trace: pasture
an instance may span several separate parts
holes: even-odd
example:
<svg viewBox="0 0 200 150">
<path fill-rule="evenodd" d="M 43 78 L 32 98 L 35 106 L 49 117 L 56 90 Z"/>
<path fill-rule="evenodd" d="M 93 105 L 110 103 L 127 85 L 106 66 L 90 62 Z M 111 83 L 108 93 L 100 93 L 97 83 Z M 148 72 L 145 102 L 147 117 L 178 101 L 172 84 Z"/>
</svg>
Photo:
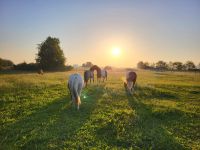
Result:
<svg viewBox="0 0 200 150">
<path fill-rule="evenodd" d="M 123 77 L 126 73 L 122 71 L 108 72 L 108 81 L 100 84 L 90 84 L 83 90 L 81 98 L 82 103 L 79 112 L 71 106 L 69 92 L 67 88 L 67 82 L 68 76 L 73 72 L 62 72 L 46 73 L 42 76 L 35 73 L 20 73 L 0 74 L 0 149 L 89 149 L 93 148 L 100 149 L 200 149 L 200 74 L 190 73 L 182 73 L 139 71 L 134 94 L 132 96 L 127 94 L 123 85 Z"/>
</svg>

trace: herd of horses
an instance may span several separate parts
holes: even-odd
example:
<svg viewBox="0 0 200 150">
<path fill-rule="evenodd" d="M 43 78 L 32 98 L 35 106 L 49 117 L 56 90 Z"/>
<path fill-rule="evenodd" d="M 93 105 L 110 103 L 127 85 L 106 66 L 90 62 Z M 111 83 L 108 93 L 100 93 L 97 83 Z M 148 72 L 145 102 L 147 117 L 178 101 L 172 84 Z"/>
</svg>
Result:
<svg viewBox="0 0 200 150">
<path fill-rule="evenodd" d="M 107 72 L 105 69 L 102 69 L 96 65 L 94 65 L 88 70 L 84 71 L 84 81 L 81 75 L 77 73 L 73 74 L 69 76 L 68 85 L 67 83 L 68 87 L 71 97 L 71 99 L 74 104 L 77 108 L 79 110 L 81 102 L 80 95 L 81 97 L 81 92 L 84 87 L 87 87 L 89 80 L 91 84 L 91 82 L 94 82 L 94 71 L 98 72 L 97 73 L 97 83 L 102 82 L 100 81 L 105 82 L 103 81 L 107 80 L 108 73 Z M 128 71 L 126 75 L 126 81 L 124 81 L 124 86 L 126 90 L 130 93 L 132 93 L 137 77 L 137 74 L 133 71 Z"/>
<path fill-rule="evenodd" d="M 103 83 L 106 79 L 107 81 L 107 71 L 104 69 L 99 68 L 97 65 L 92 66 L 88 71 L 87 69 L 84 73 L 84 78 L 85 86 L 87 86 L 89 80 L 90 80 L 90 84 L 92 80 L 94 83 L 94 72 L 96 69 L 97 75 L 97 82 L 100 82 L 102 78 Z"/>
</svg>

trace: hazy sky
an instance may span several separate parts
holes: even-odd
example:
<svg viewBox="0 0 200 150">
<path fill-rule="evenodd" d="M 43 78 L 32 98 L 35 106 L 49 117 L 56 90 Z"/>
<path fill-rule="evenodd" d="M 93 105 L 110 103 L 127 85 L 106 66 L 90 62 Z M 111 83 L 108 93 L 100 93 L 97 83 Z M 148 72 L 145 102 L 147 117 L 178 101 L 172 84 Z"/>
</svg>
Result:
<svg viewBox="0 0 200 150">
<path fill-rule="evenodd" d="M 67 59 L 67 64 L 81 64 L 87 61 L 92 61 L 93 63 L 101 66 L 108 65 L 132 67 L 140 60 L 154 62 L 159 60 L 170 61 L 184 61 L 191 60 L 196 63 L 200 63 L 200 0 L 86 0 L 70 0 L 72 1 L 64 0 L 0 0 L 0 57 L 11 60 L 15 63 L 24 62 L 34 62 L 38 44 L 45 40 L 47 36 L 51 36 L 59 38 L 61 42 L 61 46 Z M 120 57 L 113 57 L 111 51 L 113 47 L 119 47 L 122 51 Z"/>
</svg>

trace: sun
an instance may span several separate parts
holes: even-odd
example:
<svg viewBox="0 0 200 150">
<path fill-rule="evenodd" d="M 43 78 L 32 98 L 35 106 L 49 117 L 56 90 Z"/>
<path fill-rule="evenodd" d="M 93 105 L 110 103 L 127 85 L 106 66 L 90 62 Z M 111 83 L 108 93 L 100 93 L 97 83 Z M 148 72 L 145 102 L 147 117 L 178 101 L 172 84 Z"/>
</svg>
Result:
<svg viewBox="0 0 200 150">
<path fill-rule="evenodd" d="M 120 55 L 121 53 L 121 49 L 119 48 L 113 48 L 112 51 L 112 55 L 116 57 Z"/>
</svg>

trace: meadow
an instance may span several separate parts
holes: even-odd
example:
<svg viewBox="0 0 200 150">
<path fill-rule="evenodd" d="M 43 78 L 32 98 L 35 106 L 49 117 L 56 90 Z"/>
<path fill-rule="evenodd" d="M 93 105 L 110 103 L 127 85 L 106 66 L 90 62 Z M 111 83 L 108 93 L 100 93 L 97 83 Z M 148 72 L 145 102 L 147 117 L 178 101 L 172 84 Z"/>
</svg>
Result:
<svg viewBox="0 0 200 150">
<path fill-rule="evenodd" d="M 110 71 L 108 77 L 108 81 L 99 84 L 94 83 L 83 89 L 81 100 L 82 104 L 78 112 L 72 105 L 71 106 L 69 92 L 67 88 L 67 82 L 68 76 L 76 71 L 45 73 L 43 76 L 36 73 L 0 73 L 0 149 L 6 150 L 9 149 L 200 149 L 200 74 L 196 73 L 170 72 L 156 72 L 137 70 L 138 77 L 135 89 L 133 95 L 129 95 L 124 88 L 123 83 L 125 71 Z"/>
</svg>

